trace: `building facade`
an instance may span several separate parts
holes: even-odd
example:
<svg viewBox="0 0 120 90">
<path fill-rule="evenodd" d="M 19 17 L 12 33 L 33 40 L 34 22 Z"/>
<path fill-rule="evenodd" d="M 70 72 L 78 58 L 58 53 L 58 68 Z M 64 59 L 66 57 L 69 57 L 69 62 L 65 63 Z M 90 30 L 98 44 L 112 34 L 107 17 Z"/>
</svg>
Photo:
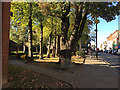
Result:
<svg viewBox="0 0 120 90">
<path fill-rule="evenodd" d="M 118 17 L 118 45 L 120 48 L 120 14 Z"/>
<path fill-rule="evenodd" d="M 118 48 L 118 31 L 117 29 L 114 33 L 110 34 L 111 35 L 107 37 L 107 50 L 113 49 L 114 50 Z"/>
</svg>

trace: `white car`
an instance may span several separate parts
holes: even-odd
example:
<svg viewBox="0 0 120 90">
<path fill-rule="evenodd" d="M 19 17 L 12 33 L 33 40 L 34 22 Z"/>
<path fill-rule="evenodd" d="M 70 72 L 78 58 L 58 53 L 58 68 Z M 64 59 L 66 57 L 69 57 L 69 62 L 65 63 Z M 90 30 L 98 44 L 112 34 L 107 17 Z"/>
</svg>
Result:
<svg viewBox="0 0 120 90">
<path fill-rule="evenodd" d="M 120 55 L 120 49 L 118 49 L 119 50 L 115 53 L 119 55 Z"/>
</svg>

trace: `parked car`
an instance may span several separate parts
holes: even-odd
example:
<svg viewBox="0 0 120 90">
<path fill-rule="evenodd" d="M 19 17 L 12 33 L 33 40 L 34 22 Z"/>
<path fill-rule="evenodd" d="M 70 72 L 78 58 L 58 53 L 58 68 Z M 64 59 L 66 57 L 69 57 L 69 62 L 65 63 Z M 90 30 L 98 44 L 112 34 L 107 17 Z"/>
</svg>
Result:
<svg viewBox="0 0 120 90">
<path fill-rule="evenodd" d="M 104 53 L 108 53 L 108 50 L 104 50 Z"/>
<path fill-rule="evenodd" d="M 118 49 L 116 53 L 116 54 L 120 55 L 120 49 Z"/>
<path fill-rule="evenodd" d="M 119 50 L 112 50 L 112 54 L 117 54 L 117 51 Z"/>
<path fill-rule="evenodd" d="M 108 50 L 108 53 L 112 54 L 112 50 Z"/>
</svg>

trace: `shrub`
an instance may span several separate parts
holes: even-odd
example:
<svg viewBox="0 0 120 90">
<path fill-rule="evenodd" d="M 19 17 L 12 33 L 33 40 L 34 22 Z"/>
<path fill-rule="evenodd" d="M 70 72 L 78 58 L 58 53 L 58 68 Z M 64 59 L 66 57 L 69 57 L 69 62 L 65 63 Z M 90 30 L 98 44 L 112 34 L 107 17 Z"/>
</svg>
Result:
<svg viewBox="0 0 120 90">
<path fill-rule="evenodd" d="M 85 52 L 83 51 L 76 51 L 76 55 L 78 55 L 82 57 L 86 56 L 85 55 Z"/>
</svg>

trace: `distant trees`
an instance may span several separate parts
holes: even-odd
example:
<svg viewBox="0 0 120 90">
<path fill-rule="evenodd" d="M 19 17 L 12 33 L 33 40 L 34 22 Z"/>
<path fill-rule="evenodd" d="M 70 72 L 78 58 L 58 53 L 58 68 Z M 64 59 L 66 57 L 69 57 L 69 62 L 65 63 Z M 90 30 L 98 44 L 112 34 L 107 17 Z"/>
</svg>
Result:
<svg viewBox="0 0 120 90">
<path fill-rule="evenodd" d="M 29 45 L 28 50 L 28 57 L 31 57 L 32 59 L 33 55 L 32 42 L 32 12 L 33 8 L 32 7 L 32 3 L 25 2 L 21 3 L 13 2 L 11 4 L 11 12 L 13 12 L 13 17 L 11 17 L 11 21 L 15 22 L 15 24 L 16 22 L 18 26 L 19 25 L 22 29 L 22 27 L 26 27 L 28 30 L 28 41 Z"/>
</svg>

